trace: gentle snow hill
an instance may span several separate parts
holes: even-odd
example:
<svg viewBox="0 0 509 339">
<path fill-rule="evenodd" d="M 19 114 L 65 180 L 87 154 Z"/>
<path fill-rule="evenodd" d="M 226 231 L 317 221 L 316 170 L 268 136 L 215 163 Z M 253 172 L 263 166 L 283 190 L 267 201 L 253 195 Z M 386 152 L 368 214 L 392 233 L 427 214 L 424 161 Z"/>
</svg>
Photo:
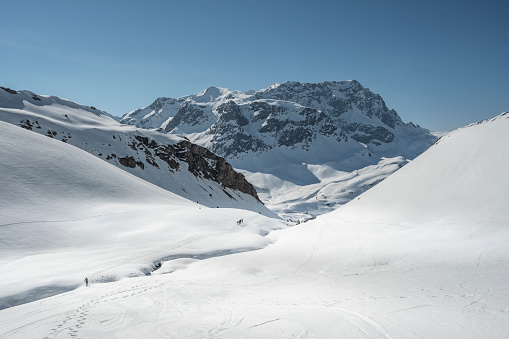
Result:
<svg viewBox="0 0 509 339">
<path fill-rule="evenodd" d="M 509 291 L 506 286 L 509 276 L 509 214 L 506 201 L 509 191 L 506 169 L 509 164 L 509 112 L 488 121 L 458 130 L 443 138 L 422 155 L 386 180 L 339 209 L 297 226 L 272 232 L 263 239 L 271 244 L 260 250 L 202 260 L 178 259 L 164 262 L 154 276 L 126 279 L 108 284 L 100 284 L 0 311 L 0 336 L 16 338 L 37 337 L 157 337 L 180 338 L 216 337 L 227 338 L 476 338 L 509 338 Z M 224 239 L 210 238 L 209 244 Z M 238 239 L 235 231 L 229 240 Z"/>
<path fill-rule="evenodd" d="M 262 201 L 271 209 L 283 217 L 292 219 L 330 212 L 378 183 L 429 147 L 437 138 L 429 131 L 411 123 L 404 123 L 396 112 L 388 108 L 382 98 L 354 80 L 337 82 L 331 81 L 320 83 L 302 83 L 291 81 L 250 92 L 233 91 L 223 88 L 211 87 L 199 93 L 179 98 L 159 98 L 147 107 L 129 112 L 119 121 L 142 128 L 158 128 L 171 134 L 182 135 L 224 157 L 255 185 Z M 365 174 L 357 177 L 357 170 Z M 327 195 L 322 194 L 323 189 L 328 191 Z"/>
<path fill-rule="evenodd" d="M 420 224 L 430 220 L 444 224 L 471 225 L 470 233 L 495 231 L 490 225 L 502 225 L 509 220 L 509 211 L 507 201 L 509 194 L 509 178 L 506 174 L 506 170 L 509 166 L 509 113 L 504 113 L 494 118 L 461 128 L 441 138 L 428 150 L 398 172 L 397 176 L 389 178 L 341 209 L 341 216 L 345 218 L 350 217 L 358 221 L 364 219 L 390 223 L 393 219 L 411 226 L 412 222 Z M 357 210 L 358 206 L 364 210 L 370 210 L 369 214 L 359 215 Z M 506 226 L 498 231 L 507 232 Z"/>
<path fill-rule="evenodd" d="M 222 338 L 233 338 L 241 334 L 253 338 L 298 336 L 302 337 L 395 338 L 501 338 L 509 336 L 509 293 L 507 286 L 509 275 L 509 211 L 507 204 L 509 185 L 506 170 L 509 165 L 509 112 L 496 118 L 455 131 L 444 137 L 422 155 L 378 185 L 337 210 L 304 224 L 270 234 L 273 244 L 261 251 L 214 259 L 191 266 L 188 270 L 175 273 L 173 279 L 182 283 L 200 275 L 203 284 L 191 290 L 197 294 L 206 282 L 215 281 L 211 289 L 217 292 L 226 281 L 234 286 L 228 293 L 215 298 L 214 303 L 228 308 L 231 315 L 229 325 L 220 327 Z M 210 330 L 216 328 L 218 320 L 202 318 L 197 327 Z M 218 308 L 209 303 L 202 311 L 211 313 Z"/>
<path fill-rule="evenodd" d="M 15 91 L 1 86 L 0 91 L 0 120 L 5 121 L 51 138 L 57 139 L 86 151 L 145 180 L 181 196 L 209 207 L 227 207 L 247 209 L 273 216 L 275 215 L 258 201 L 255 189 L 240 173 L 236 173 L 225 160 L 208 151 L 189 142 L 181 137 L 159 133 L 155 131 L 139 129 L 133 126 L 127 126 L 119 123 L 106 113 L 91 107 L 80 105 L 68 100 L 55 97 L 38 95 L 29 91 Z"/>
<path fill-rule="evenodd" d="M 263 247 L 269 242 L 263 236 L 275 227 L 284 227 L 279 222 L 245 210 L 206 208 L 147 182 L 75 147 L 0 121 L 0 180 L 2 187 L 0 198 L 0 288 L 0 309 L 76 288 L 87 275 L 91 282 L 107 282 L 130 276 L 144 275 L 154 269 L 153 264 L 173 255 L 185 257 L 199 256 L 203 257 Z M 243 225 L 235 225 L 242 217 L 245 221 Z"/>
</svg>

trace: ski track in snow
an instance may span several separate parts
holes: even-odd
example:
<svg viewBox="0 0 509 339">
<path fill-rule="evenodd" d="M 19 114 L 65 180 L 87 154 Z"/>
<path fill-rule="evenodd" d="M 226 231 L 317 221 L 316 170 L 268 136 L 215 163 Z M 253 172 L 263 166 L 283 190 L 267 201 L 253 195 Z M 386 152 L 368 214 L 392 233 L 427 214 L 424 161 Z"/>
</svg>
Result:
<svg viewBox="0 0 509 339">
<path fill-rule="evenodd" d="M 73 337 L 79 337 L 82 333 L 86 334 L 86 325 L 89 313 L 93 312 L 95 308 L 103 304 L 114 302 L 117 300 L 134 297 L 145 294 L 148 291 L 155 288 L 160 288 L 167 283 L 162 283 L 158 285 L 150 284 L 148 281 L 127 289 L 122 288 L 103 295 L 95 299 L 91 299 L 77 308 L 67 314 L 57 325 L 53 327 L 48 335 L 44 337 L 45 339 L 56 338 L 61 335 Z M 125 308 L 120 315 L 113 321 L 114 324 L 121 325 L 126 313 Z"/>
<path fill-rule="evenodd" d="M 379 338 L 394 339 L 386 330 L 384 327 L 372 319 L 362 313 L 343 308 L 335 307 L 313 306 L 306 306 L 309 307 L 319 307 L 328 310 L 333 310 L 350 315 L 354 317 L 353 319 L 346 317 L 346 320 L 358 328 L 370 338 Z"/>
<path fill-rule="evenodd" d="M 314 242 L 312 251 L 311 252 L 308 258 L 299 266 L 297 268 L 293 274 L 295 274 L 299 273 L 302 269 L 304 267 L 309 263 L 310 263 L 313 257 L 317 251 L 319 247 L 319 245 L 322 240 L 325 228 L 330 226 L 329 225 L 327 221 L 325 221 L 323 225 L 320 225 L 320 231 L 318 237 L 318 239 Z"/>
<path fill-rule="evenodd" d="M 83 221 L 107 216 L 120 215 L 125 214 L 121 212 L 117 212 L 119 213 L 110 213 L 97 215 L 89 216 L 81 218 L 70 219 L 58 220 L 43 220 L 23 221 L 17 222 L 4 224 L 0 224 L 0 227 L 4 227 L 16 225 L 30 224 L 45 223 L 63 223 L 68 222 Z"/>
</svg>

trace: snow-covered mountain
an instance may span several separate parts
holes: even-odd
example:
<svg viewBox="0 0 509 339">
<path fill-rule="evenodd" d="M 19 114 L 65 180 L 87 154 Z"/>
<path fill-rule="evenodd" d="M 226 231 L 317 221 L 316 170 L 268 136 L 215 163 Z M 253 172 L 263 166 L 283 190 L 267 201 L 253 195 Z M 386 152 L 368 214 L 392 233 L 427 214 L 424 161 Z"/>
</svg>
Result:
<svg viewBox="0 0 509 339">
<path fill-rule="evenodd" d="M 339 148 L 332 145 L 343 143 L 367 155 L 384 152 L 386 156 L 401 156 L 412 158 L 427 148 L 432 137 L 429 132 L 411 123 L 405 124 L 394 110 L 388 109 L 380 96 L 373 93 L 356 81 L 352 80 L 339 82 L 310 83 L 288 82 L 257 91 L 245 93 L 221 88 L 211 87 L 200 93 L 176 99 L 166 98 L 159 98 L 151 105 L 143 109 L 134 110 L 123 117 L 120 122 L 145 128 L 161 128 L 168 132 L 184 134 L 220 155 L 232 160 L 260 154 L 274 149 L 293 150 L 311 150 L 315 143 L 328 141 L 334 150 Z M 321 162 L 330 161 L 330 154 L 324 151 L 314 155 L 314 159 L 322 157 Z"/>
<path fill-rule="evenodd" d="M 135 110 L 125 115 L 120 122 L 144 128 L 150 128 L 184 136 L 224 157 L 237 169 L 241 170 L 257 189 L 262 200 L 270 204 L 273 197 L 283 195 L 279 188 L 284 186 L 284 194 L 292 190 L 294 198 L 269 207 L 281 213 L 287 211 L 311 211 L 319 214 L 331 210 L 361 193 L 379 182 L 429 147 L 437 139 L 429 131 L 411 123 L 404 123 L 395 111 L 387 108 L 382 98 L 356 81 L 310 83 L 288 82 L 257 91 L 243 92 L 211 87 L 197 94 L 174 99 L 170 98 L 159 98 L 146 108 Z M 339 189 L 329 190 L 329 195 L 323 195 L 320 191 L 331 183 Z M 355 180 L 343 185 L 345 178 L 358 176 Z M 356 176 L 359 170 L 368 175 Z"/>
<path fill-rule="evenodd" d="M 120 124 L 109 115 L 92 107 L 80 105 L 68 100 L 55 97 L 38 95 L 29 91 L 16 91 L 1 86 L 0 91 L 0 120 L 22 127 L 26 129 L 69 144 L 86 151 L 145 180 L 202 205 L 213 207 L 232 207 L 248 209 L 269 215 L 273 214 L 259 200 L 255 189 L 245 178 L 243 174 L 236 172 L 225 159 L 214 154 L 208 150 L 180 137 Z"/>
<path fill-rule="evenodd" d="M 509 112 L 492 119 L 452 132 L 390 177 L 337 210 L 295 227 L 276 230 L 278 221 L 248 211 L 203 208 L 149 184 L 75 148 L 69 153 L 67 144 L 1 123 L 0 179 L 14 195 L 1 194 L 0 204 L 18 212 L 18 219 L 34 219 L 0 226 L 0 294 L 5 302 L 35 299 L 56 290 L 56 296 L 0 310 L 0 336 L 11 338 L 44 337 L 146 337 L 195 338 L 199 337 L 248 338 L 506 338 L 509 333 L 509 292 L 507 285 L 509 274 L 509 211 L 507 207 L 509 154 Z M 150 276 L 142 276 L 139 271 L 161 262 L 160 268 Z M 68 220 L 68 211 L 73 205 L 79 219 Z M 113 277 L 130 275 L 138 277 L 107 283 Z M 90 271 L 92 285 L 86 289 L 82 281 Z M 235 221 L 243 217 L 247 225 L 237 225 Z M 93 172 L 107 173 L 103 180 Z M 58 186 L 60 175 L 66 185 Z M 98 187 L 98 195 L 88 195 Z M 134 199 L 141 191 L 143 199 Z"/>
</svg>

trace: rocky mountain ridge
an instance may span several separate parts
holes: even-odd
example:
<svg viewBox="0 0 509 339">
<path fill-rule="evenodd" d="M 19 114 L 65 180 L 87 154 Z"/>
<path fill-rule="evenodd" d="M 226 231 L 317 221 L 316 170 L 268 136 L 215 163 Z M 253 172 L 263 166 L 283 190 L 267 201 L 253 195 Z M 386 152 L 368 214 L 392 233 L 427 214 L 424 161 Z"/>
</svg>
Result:
<svg viewBox="0 0 509 339">
<path fill-rule="evenodd" d="M 199 93 L 178 98 L 158 98 L 149 106 L 131 111 L 121 119 L 121 123 L 183 136 L 225 158 L 254 184 L 262 200 L 270 208 L 286 218 L 295 213 L 305 218 L 307 213 L 314 215 L 328 212 L 342 205 L 383 180 L 432 145 L 438 139 L 427 130 L 412 123 L 404 123 L 396 111 L 388 108 L 381 96 L 372 92 L 355 80 L 315 83 L 303 83 L 292 81 L 273 85 L 265 89 L 245 92 L 215 87 L 210 87 Z"/>
<path fill-rule="evenodd" d="M 245 178 L 243 174 L 236 172 L 225 159 L 216 155 L 205 148 L 194 144 L 182 137 L 137 128 L 120 124 L 109 115 L 92 107 L 80 105 L 68 100 L 47 96 L 38 95 L 29 91 L 16 91 L 5 87 L 0 89 L 0 120 L 4 121 L 75 146 L 84 150 L 147 181 L 194 201 L 209 207 L 231 207 L 251 209 L 267 214 L 271 214 L 260 202 L 256 190 Z"/>
<path fill-rule="evenodd" d="M 411 158 L 426 149 L 435 139 L 428 131 L 411 123 L 405 124 L 396 112 L 388 108 L 380 95 L 373 93 L 355 80 L 341 82 L 303 83 L 291 81 L 281 84 L 276 84 L 258 91 L 243 92 L 211 87 L 197 94 L 176 99 L 166 98 L 158 98 L 148 107 L 130 112 L 122 118 L 120 122 L 144 128 L 159 128 L 170 133 L 185 135 L 193 141 L 230 160 L 242 158 L 249 154 L 260 154 L 277 148 L 310 150 L 320 139 L 335 143 L 350 143 L 363 148 L 368 156 L 374 152 L 392 156 L 400 155 Z M 408 144 L 404 149 L 395 145 Z"/>
</svg>

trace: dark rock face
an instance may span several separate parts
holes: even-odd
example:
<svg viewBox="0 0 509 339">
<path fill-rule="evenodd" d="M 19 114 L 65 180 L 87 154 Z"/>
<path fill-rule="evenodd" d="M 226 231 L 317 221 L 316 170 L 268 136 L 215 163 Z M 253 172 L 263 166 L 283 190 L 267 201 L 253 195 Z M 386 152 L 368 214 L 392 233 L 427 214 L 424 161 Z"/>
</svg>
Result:
<svg viewBox="0 0 509 339">
<path fill-rule="evenodd" d="M 12 89 L 0 86 L 0 90 L 1 89 L 11 94 L 17 94 L 17 91 L 13 90 Z"/>
<path fill-rule="evenodd" d="M 315 84 L 302 84 L 298 82 L 288 82 L 279 86 L 260 91 L 255 96 L 260 99 L 275 99 L 296 102 L 304 106 L 320 110 L 323 116 L 316 116 L 315 120 L 308 123 L 318 124 L 325 118 L 329 119 L 322 126 L 324 134 L 329 134 L 333 133 L 333 129 L 342 129 L 352 134 L 363 134 L 366 136 L 362 142 L 369 143 L 371 140 L 369 131 L 377 129 L 375 125 L 364 125 L 354 122 L 350 122 L 346 119 L 342 119 L 343 114 L 357 110 L 370 119 L 374 119 L 378 120 L 383 124 L 392 129 L 399 125 L 404 125 L 400 118 L 394 110 L 389 110 L 381 97 L 365 88 L 357 81 L 353 80 L 350 82 L 327 82 Z M 384 143 L 393 142 L 389 137 L 379 138 L 380 131 L 372 137 L 376 139 L 376 143 Z"/>
<path fill-rule="evenodd" d="M 204 107 L 200 107 L 199 105 L 195 105 L 188 101 L 181 104 L 175 116 L 168 124 L 165 129 L 166 131 L 170 131 L 181 124 L 186 123 L 191 125 L 195 125 L 203 123 L 207 121 L 207 117 L 205 116 L 203 111 Z"/>
<path fill-rule="evenodd" d="M 236 103 L 232 101 L 228 101 L 227 103 L 221 105 L 216 109 L 219 114 L 219 124 L 224 124 L 229 122 L 233 122 L 236 125 L 240 127 L 245 126 L 249 124 L 249 120 L 244 117 L 241 112 L 239 107 Z"/>
<path fill-rule="evenodd" d="M 257 138 L 246 133 L 243 127 L 249 124 L 249 120 L 243 115 L 240 107 L 231 100 L 226 103 L 220 105 L 217 109 L 220 115 L 217 120 L 209 129 L 206 133 L 212 136 L 213 145 L 210 149 L 216 153 L 221 154 L 226 157 L 248 151 L 256 151 L 262 149 L 268 149 L 267 145 Z"/>
<path fill-rule="evenodd" d="M 38 122 L 37 120 L 33 121 L 33 122 L 28 119 L 23 119 L 25 120 L 21 120 L 19 126 L 28 130 L 32 130 L 32 128 L 42 129 Z"/>
<path fill-rule="evenodd" d="M 160 145 L 146 137 L 140 136 L 136 136 L 134 141 L 129 145 L 134 149 L 143 151 L 146 157 L 146 162 L 152 166 L 159 167 L 153 158 L 156 157 L 164 161 L 168 164 L 170 170 L 181 170 L 181 163 L 187 164 L 188 170 L 196 176 L 201 178 L 215 181 L 221 184 L 224 188 L 228 188 L 242 192 L 250 195 L 261 202 L 253 185 L 246 180 L 243 174 L 236 172 L 228 162 L 223 158 L 218 156 L 207 149 L 185 140 L 179 142 L 173 145 Z M 138 165 L 143 169 L 143 162 L 138 162 L 132 157 L 118 158 L 122 165 L 133 168 Z"/>
<path fill-rule="evenodd" d="M 374 127 L 374 126 L 358 124 L 351 124 L 346 126 L 345 130 L 352 133 L 351 136 L 356 141 L 367 144 L 371 143 L 375 145 L 380 145 L 383 143 L 390 143 L 395 139 L 395 135 L 386 128 L 379 126 Z"/>
<path fill-rule="evenodd" d="M 118 158 L 119 162 L 124 166 L 131 168 L 136 168 L 134 167 L 138 166 L 142 169 L 144 169 L 144 163 L 140 161 L 136 161 L 134 157 L 130 156 L 125 156 L 127 157 Z"/>
<path fill-rule="evenodd" d="M 219 183 L 224 187 L 227 187 L 250 195 L 254 197 L 260 202 L 257 193 L 253 185 L 246 180 L 243 174 L 236 172 L 228 162 L 223 158 L 216 155 L 205 148 L 192 143 L 188 141 L 183 141 L 175 145 L 178 151 L 179 158 L 187 163 L 189 167 L 189 171 L 193 173 L 197 176 L 201 176 L 207 179 L 213 180 Z"/>
</svg>

